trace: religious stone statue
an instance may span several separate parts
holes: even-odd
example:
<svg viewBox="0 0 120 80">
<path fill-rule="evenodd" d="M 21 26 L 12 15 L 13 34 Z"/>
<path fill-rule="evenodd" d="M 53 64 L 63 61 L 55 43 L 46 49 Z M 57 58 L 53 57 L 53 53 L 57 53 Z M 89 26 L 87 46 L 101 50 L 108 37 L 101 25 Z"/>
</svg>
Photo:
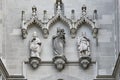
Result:
<svg viewBox="0 0 120 80">
<path fill-rule="evenodd" d="M 54 53 L 56 55 L 64 55 L 65 41 L 65 36 L 64 29 L 58 29 L 57 32 L 57 36 L 53 36 L 53 40 L 52 41 Z"/>
<path fill-rule="evenodd" d="M 79 60 L 80 64 L 80 65 L 83 69 L 87 69 L 89 66 L 91 62 L 90 53 L 90 41 L 86 36 L 86 34 L 82 34 L 82 36 L 80 37 L 78 37 L 77 44 L 78 53 L 80 56 Z"/>
<path fill-rule="evenodd" d="M 66 59 L 64 55 L 65 41 L 65 36 L 64 29 L 57 29 L 57 35 L 55 36 L 53 36 L 52 41 L 53 51 L 55 58 L 54 56 L 53 61 L 55 65 L 58 70 L 62 70 L 64 68 L 66 61 Z"/>
<path fill-rule="evenodd" d="M 30 47 L 31 53 L 31 57 L 41 57 L 39 56 L 41 52 L 41 44 L 42 44 L 40 40 L 37 36 L 36 32 L 33 33 L 33 38 L 30 42 Z"/>
<path fill-rule="evenodd" d="M 33 37 L 31 41 L 30 42 L 30 63 L 33 68 L 37 68 L 40 62 L 40 58 L 41 48 L 41 44 L 42 44 L 40 40 L 37 36 L 36 32 L 34 32 L 33 35 Z"/>
<path fill-rule="evenodd" d="M 86 56 L 90 56 L 90 41 L 83 33 L 81 37 L 78 37 L 78 44 L 77 42 L 78 46 L 77 44 L 78 52 L 80 55 L 80 57 Z"/>
</svg>

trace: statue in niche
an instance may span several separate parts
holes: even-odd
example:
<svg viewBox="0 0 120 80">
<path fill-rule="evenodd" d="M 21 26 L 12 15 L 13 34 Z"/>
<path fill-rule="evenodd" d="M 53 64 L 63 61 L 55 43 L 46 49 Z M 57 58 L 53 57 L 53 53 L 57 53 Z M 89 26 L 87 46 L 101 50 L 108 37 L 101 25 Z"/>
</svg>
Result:
<svg viewBox="0 0 120 80">
<path fill-rule="evenodd" d="M 87 69 L 89 66 L 91 62 L 90 53 L 90 41 L 86 36 L 86 32 L 84 35 L 83 32 L 81 37 L 78 37 L 77 47 L 78 51 L 78 53 L 80 56 L 79 60 L 80 64 L 80 65 L 83 69 Z"/>
<path fill-rule="evenodd" d="M 77 45 L 78 43 L 77 48 L 78 48 L 78 52 L 80 55 L 80 57 L 86 56 L 90 56 L 90 41 L 86 36 L 86 34 L 82 34 L 82 36 L 78 37 L 78 41 Z"/>
<path fill-rule="evenodd" d="M 37 33 L 35 31 L 33 34 L 33 37 L 31 41 L 30 42 L 30 63 L 33 68 L 37 68 L 39 66 L 40 60 L 41 46 L 42 45 L 41 40 L 37 37 Z"/>
<path fill-rule="evenodd" d="M 64 55 L 65 41 L 65 36 L 64 29 L 58 29 L 57 32 L 57 36 L 54 36 L 52 42 L 53 40 L 52 44 L 53 42 L 53 46 L 54 54 L 57 55 L 62 55 L 60 56 Z"/>
<path fill-rule="evenodd" d="M 39 55 L 41 52 L 41 44 L 42 44 L 40 40 L 37 36 L 36 32 L 34 32 L 33 35 L 33 37 L 31 41 L 30 42 L 30 47 L 31 53 L 31 57 L 41 57 Z"/>
<path fill-rule="evenodd" d="M 66 59 L 64 55 L 65 41 L 65 36 L 64 29 L 57 29 L 57 35 L 55 36 L 53 36 L 52 41 L 53 51 L 55 58 L 54 56 L 53 61 L 55 65 L 55 67 L 59 70 L 61 70 L 65 67 Z"/>
</svg>

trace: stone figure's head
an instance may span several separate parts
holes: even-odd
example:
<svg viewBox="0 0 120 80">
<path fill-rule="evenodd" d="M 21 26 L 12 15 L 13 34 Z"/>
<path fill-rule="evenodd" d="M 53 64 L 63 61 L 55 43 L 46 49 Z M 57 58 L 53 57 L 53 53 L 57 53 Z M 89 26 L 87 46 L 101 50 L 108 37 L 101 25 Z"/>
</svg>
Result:
<svg viewBox="0 0 120 80">
<path fill-rule="evenodd" d="M 62 39 L 64 39 L 65 38 L 65 34 L 64 29 L 62 29 L 58 28 L 57 31 L 57 35 Z"/>
<path fill-rule="evenodd" d="M 56 59 L 54 63 L 55 63 L 55 67 L 60 71 L 64 69 L 65 65 L 65 61 L 61 58 L 57 58 L 59 59 Z"/>
</svg>

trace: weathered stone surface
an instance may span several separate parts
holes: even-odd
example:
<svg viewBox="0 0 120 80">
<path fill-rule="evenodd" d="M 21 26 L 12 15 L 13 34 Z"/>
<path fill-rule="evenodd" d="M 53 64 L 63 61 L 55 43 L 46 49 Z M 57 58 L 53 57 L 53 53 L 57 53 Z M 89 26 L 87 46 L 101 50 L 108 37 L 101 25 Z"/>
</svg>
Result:
<svg viewBox="0 0 120 80">
<path fill-rule="evenodd" d="M 25 11 L 26 19 L 29 19 L 31 15 L 31 9 L 34 4 L 37 7 L 38 11 L 39 19 L 43 19 L 43 10 L 47 10 L 49 19 L 53 14 L 54 16 L 54 6 L 55 0 L 48 0 L 46 3 L 46 0 L 40 0 L 42 1 L 36 0 L 7 0 L 1 0 L 5 3 L 2 4 L 6 7 L 3 8 L 5 8 L 3 12 L 5 16 L 1 16 L 1 10 L 0 13 L 0 21 L 2 17 L 3 17 L 3 19 L 0 23 L 0 53 L 5 56 L 6 62 L 6 67 L 10 75 L 17 74 L 21 74 L 24 72 L 25 75 L 28 80 L 45 80 L 49 78 L 51 80 L 55 80 L 60 78 L 72 80 L 91 80 L 96 77 L 96 75 L 100 74 L 108 75 L 112 74 L 113 69 L 115 62 L 115 40 L 114 42 L 115 36 L 115 19 L 114 14 L 115 16 L 115 12 L 114 5 L 115 7 L 114 1 L 116 0 L 92 0 L 94 1 L 88 0 L 63 0 L 64 5 L 65 9 L 65 14 L 67 18 L 68 18 L 72 17 L 70 13 L 72 9 L 75 9 L 75 15 L 76 19 L 79 19 L 81 15 L 81 8 L 84 3 L 87 7 L 87 11 L 88 15 L 92 18 L 92 14 L 94 9 L 98 9 L 98 16 L 100 28 L 98 35 L 98 46 L 96 46 L 96 43 L 92 36 L 92 30 L 90 26 L 88 25 L 81 25 L 83 26 L 78 29 L 78 32 L 75 39 L 72 39 L 69 33 L 69 29 L 67 25 L 62 23 L 63 22 L 58 22 L 52 26 L 50 28 L 49 35 L 47 39 L 43 38 L 42 32 L 38 25 L 30 25 L 28 29 L 28 35 L 26 39 L 24 41 L 21 37 L 20 24 L 21 26 L 21 11 L 23 10 Z M 61 72 L 57 72 L 53 65 L 50 64 L 46 65 L 41 64 L 41 66 L 36 70 L 32 70 L 30 66 L 28 64 L 24 64 L 23 68 L 23 62 L 28 59 L 30 51 L 29 50 L 29 41 L 32 37 L 31 36 L 34 31 L 36 31 L 43 45 L 42 47 L 43 49 L 41 53 L 41 57 L 42 61 L 52 61 L 53 56 L 52 45 L 52 36 L 56 34 L 56 30 L 58 26 L 59 27 L 65 29 L 66 40 L 65 55 L 68 61 L 71 62 L 76 62 L 76 64 L 72 66 L 68 64 L 65 69 Z M 78 62 L 79 58 L 77 52 L 77 48 L 76 44 L 77 39 L 76 38 L 80 35 L 82 31 L 85 31 L 90 39 L 91 53 L 92 60 L 96 60 L 98 64 L 93 64 L 88 68 L 90 69 L 83 71 L 80 67 L 77 62 Z M 22 70 L 25 68 L 25 71 Z M 2 35 L 2 31 L 3 29 L 3 33 Z"/>
</svg>

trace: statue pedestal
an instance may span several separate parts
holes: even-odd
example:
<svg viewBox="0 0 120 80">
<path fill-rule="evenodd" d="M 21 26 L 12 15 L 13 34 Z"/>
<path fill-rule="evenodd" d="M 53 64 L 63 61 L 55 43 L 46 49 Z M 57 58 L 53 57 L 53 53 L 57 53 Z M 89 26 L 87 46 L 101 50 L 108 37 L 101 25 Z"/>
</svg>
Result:
<svg viewBox="0 0 120 80">
<path fill-rule="evenodd" d="M 84 69 L 90 68 L 89 67 L 91 63 L 91 59 L 90 56 L 82 56 L 84 57 L 80 57 L 79 60 L 80 66 Z"/>
<path fill-rule="evenodd" d="M 38 68 L 41 62 L 41 59 L 37 57 L 30 57 L 29 59 L 29 63 L 33 69 L 34 69 Z"/>
<path fill-rule="evenodd" d="M 67 60 L 65 56 L 56 56 L 53 58 L 53 62 L 55 65 L 56 69 L 60 71 L 64 69 L 65 67 L 66 62 L 67 64 Z"/>
</svg>

